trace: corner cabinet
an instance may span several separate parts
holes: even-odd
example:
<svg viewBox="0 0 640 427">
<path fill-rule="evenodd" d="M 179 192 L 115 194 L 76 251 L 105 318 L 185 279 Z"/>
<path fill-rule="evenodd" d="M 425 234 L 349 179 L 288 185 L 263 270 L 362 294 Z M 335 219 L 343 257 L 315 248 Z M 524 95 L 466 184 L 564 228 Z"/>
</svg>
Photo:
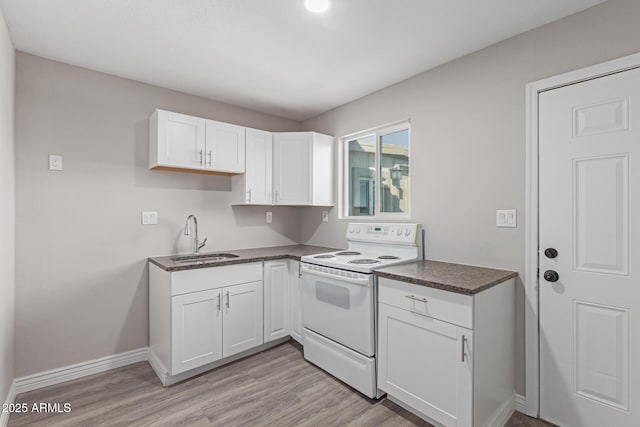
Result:
<svg viewBox="0 0 640 427">
<path fill-rule="evenodd" d="M 239 204 L 272 205 L 273 201 L 273 188 L 272 184 L 273 166 L 273 133 L 255 129 L 246 128 L 245 174 L 232 177 L 232 187 L 235 202 Z"/>
<path fill-rule="evenodd" d="M 330 206 L 334 205 L 333 192 L 333 152 L 333 137 L 313 132 L 289 132 L 285 133 L 274 133 L 273 146 L 273 173 L 274 205 L 305 205 Z"/>
<path fill-rule="evenodd" d="M 391 398 L 429 421 L 446 426 L 503 426 L 511 414 L 514 394 L 513 383 L 513 309 L 514 283 L 513 279 L 474 295 L 465 295 L 388 279 L 379 278 L 378 387 Z"/>
<path fill-rule="evenodd" d="M 162 110 L 155 110 L 149 120 L 149 167 L 153 169 L 197 171 L 206 173 L 239 174 L 245 172 L 245 128 L 240 126 Z"/>
<path fill-rule="evenodd" d="M 277 260 L 275 261 L 265 261 L 264 266 L 264 341 L 267 342 L 288 336 L 303 344 L 302 325 L 302 300 L 299 261 L 293 260 Z"/>
<path fill-rule="evenodd" d="M 300 265 L 300 261 L 290 260 L 289 265 L 290 270 L 289 275 L 290 280 L 289 283 L 290 296 L 289 300 L 291 305 L 290 311 L 291 319 L 291 329 L 290 333 L 291 337 L 299 343 L 304 345 L 303 325 L 302 288 L 302 283 Z"/>
</svg>

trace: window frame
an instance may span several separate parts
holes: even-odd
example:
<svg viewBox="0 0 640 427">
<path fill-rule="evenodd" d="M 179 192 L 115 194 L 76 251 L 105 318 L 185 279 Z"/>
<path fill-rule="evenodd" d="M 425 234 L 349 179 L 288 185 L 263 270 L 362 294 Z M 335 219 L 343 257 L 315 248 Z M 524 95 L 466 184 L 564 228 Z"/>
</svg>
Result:
<svg viewBox="0 0 640 427">
<path fill-rule="evenodd" d="M 339 219 L 360 220 L 409 220 L 411 216 L 413 200 L 412 194 L 413 164 L 411 149 L 411 124 L 410 119 L 400 120 L 339 137 L 339 171 L 338 175 L 339 205 Z M 381 179 L 381 136 L 403 130 L 407 130 L 408 136 L 409 178 L 407 190 L 409 199 L 408 212 L 381 212 L 380 208 L 382 200 L 381 196 L 382 192 Z M 349 141 L 373 135 L 376 142 L 375 165 L 376 171 L 375 175 L 376 183 L 374 190 L 374 215 L 359 215 L 355 216 L 349 215 L 349 153 Z"/>
</svg>

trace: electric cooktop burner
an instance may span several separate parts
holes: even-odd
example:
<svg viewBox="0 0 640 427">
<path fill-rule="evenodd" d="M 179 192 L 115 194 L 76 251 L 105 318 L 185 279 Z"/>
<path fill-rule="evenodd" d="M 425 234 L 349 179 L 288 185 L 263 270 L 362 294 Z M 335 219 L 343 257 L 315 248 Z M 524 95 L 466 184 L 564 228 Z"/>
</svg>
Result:
<svg viewBox="0 0 640 427">
<path fill-rule="evenodd" d="M 351 264 L 359 264 L 363 265 L 380 263 L 380 261 L 379 260 L 369 259 L 355 259 L 357 260 L 352 260 L 348 262 Z"/>
<path fill-rule="evenodd" d="M 335 254 L 338 255 L 342 255 L 346 256 L 355 255 L 361 255 L 361 253 L 360 252 L 352 251 L 342 251 L 344 252 L 339 252 Z"/>
<path fill-rule="evenodd" d="M 331 254 L 327 254 L 323 255 L 319 255 L 313 257 L 316 259 L 326 259 L 335 258 L 335 256 Z"/>
<path fill-rule="evenodd" d="M 397 256 L 386 255 L 382 255 L 382 256 L 377 257 L 377 259 L 382 260 L 396 260 L 400 258 Z"/>
</svg>

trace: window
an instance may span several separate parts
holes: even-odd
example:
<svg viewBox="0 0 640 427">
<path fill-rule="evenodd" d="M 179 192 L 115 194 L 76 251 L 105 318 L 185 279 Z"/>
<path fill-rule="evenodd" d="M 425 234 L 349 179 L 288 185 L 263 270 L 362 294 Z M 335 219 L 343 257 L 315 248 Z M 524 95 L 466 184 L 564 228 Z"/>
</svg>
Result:
<svg viewBox="0 0 640 427">
<path fill-rule="evenodd" d="M 409 206 L 410 154 L 409 147 L 409 121 L 382 127 L 341 138 L 343 158 L 341 175 L 342 187 L 342 202 L 341 213 L 342 217 L 409 217 Z"/>
</svg>

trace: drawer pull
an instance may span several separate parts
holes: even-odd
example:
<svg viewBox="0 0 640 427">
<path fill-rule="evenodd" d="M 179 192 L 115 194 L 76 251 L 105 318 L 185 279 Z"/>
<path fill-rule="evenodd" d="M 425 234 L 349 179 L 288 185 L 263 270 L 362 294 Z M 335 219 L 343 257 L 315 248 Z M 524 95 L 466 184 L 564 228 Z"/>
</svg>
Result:
<svg viewBox="0 0 640 427">
<path fill-rule="evenodd" d="M 406 295 L 405 297 L 408 299 L 410 299 L 415 301 L 422 302 L 426 304 L 429 301 L 425 298 L 420 298 L 413 295 Z"/>
</svg>

